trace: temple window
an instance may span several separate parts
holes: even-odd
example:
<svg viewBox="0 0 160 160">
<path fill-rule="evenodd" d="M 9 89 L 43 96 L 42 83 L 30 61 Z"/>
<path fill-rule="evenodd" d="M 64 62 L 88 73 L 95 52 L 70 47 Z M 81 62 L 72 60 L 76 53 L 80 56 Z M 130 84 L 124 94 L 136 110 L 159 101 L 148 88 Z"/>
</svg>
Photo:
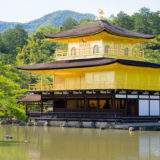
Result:
<svg viewBox="0 0 160 160">
<path fill-rule="evenodd" d="M 130 49 L 126 48 L 124 50 L 124 55 L 127 56 L 128 56 L 129 50 Z"/>
<path fill-rule="evenodd" d="M 98 45 L 94 45 L 93 50 L 93 54 L 95 54 L 99 53 L 99 46 Z"/>
<path fill-rule="evenodd" d="M 116 99 L 115 103 L 116 109 L 125 109 L 125 102 L 126 104 L 125 99 Z"/>
<path fill-rule="evenodd" d="M 112 100 L 111 99 L 107 99 L 105 100 L 99 100 L 100 109 L 110 109 L 112 106 Z"/>
<path fill-rule="evenodd" d="M 97 100 L 88 100 L 88 107 L 94 109 L 96 109 L 98 105 L 98 104 Z"/>
<path fill-rule="evenodd" d="M 75 56 L 76 54 L 76 49 L 77 48 L 73 47 L 71 49 L 71 56 Z"/>
<path fill-rule="evenodd" d="M 107 53 L 108 55 L 109 51 L 109 45 L 106 45 L 105 48 L 105 53 Z"/>
</svg>

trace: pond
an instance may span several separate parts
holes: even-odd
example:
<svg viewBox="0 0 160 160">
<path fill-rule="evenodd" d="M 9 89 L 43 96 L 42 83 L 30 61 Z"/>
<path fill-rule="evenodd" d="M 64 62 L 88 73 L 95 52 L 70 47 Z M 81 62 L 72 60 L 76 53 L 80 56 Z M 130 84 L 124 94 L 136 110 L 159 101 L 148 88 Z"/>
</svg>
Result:
<svg viewBox="0 0 160 160">
<path fill-rule="evenodd" d="M 8 126 L 0 126 L 0 160 L 160 160 L 160 132 L 138 131 L 131 133 L 125 130 L 111 130 L 89 129 L 67 128 L 45 127 L 26 127 L 12 126 L 6 125 Z M 8 135 L 14 136 L 12 140 L 3 140 L 4 135 Z M 23 142 L 27 139 L 28 143 Z"/>
</svg>

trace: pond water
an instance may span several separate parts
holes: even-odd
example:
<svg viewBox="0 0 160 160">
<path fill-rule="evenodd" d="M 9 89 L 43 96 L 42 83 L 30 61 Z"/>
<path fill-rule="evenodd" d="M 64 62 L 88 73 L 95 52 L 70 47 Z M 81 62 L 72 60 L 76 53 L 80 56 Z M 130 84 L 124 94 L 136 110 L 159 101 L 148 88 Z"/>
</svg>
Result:
<svg viewBox="0 0 160 160">
<path fill-rule="evenodd" d="M 127 131 L 123 130 L 111 130 L 89 129 L 66 128 L 46 127 L 30 127 L 8 126 L 0 126 L 0 160 L 160 160 L 160 132 L 150 132 L 146 131 L 142 132 L 136 131 L 131 134 Z M 3 136 L 7 134 L 13 136 L 13 140 L 4 141 Z M 25 139 L 29 141 L 28 143 L 24 143 Z"/>
</svg>

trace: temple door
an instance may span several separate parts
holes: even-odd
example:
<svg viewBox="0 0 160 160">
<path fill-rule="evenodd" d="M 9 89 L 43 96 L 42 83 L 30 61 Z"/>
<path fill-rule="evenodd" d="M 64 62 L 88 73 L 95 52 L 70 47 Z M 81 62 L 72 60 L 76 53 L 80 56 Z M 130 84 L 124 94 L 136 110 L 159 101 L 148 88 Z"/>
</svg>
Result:
<svg viewBox="0 0 160 160">
<path fill-rule="evenodd" d="M 130 116 L 138 116 L 138 100 L 136 99 L 128 99 L 127 106 L 127 115 Z"/>
<path fill-rule="evenodd" d="M 66 104 L 65 100 L 60 100 L 62 99 L 58 100 L 55 100 L 54 103 L 54 110 L 57 111 L 64 111 L 66 106 Z"/>
</svg>

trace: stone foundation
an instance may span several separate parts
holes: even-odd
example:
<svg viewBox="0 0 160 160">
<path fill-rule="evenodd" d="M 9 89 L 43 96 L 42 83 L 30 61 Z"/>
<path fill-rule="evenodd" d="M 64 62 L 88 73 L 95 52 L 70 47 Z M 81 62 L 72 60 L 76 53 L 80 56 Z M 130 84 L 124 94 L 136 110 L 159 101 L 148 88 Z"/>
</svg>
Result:
<svg viewBox="0 0 160 160">
<path fill-rule="evenodd" d="M 85 128 L 95 128 L 95 122 L 82 122 L 82 127 Z"/>
<path fill-rule="evenodd" d="M 85 121 L 58 121 L 50 120 L 52 121 L 46 120 L 38 120 L 26 123 L 25 122 L 21 123 L 20 122 L 12 123 L 7 122 L 9 121 L 1 120 L 0 123 L 2 125 L 8 125 L 12 124 L 22 126 L 47 126 L 60 127 L 64 127 L 81 128 L 98 128 L 103 130 L 108 129 L 116 129 L 125 130 L 129 130 L 129 132 L 140 130 L 138 131 L 160 131 L 160 120 L 159 122 L 155 122 L 133 123 L 121 123 L 107 122 L 103 122 Z"/>
<path fill-rule="evenodd" d="M 48 125 L 48 121 L 38 121 L 34 124 L 37 126 L 47 126 Z"/>
<path fill-rule="evenodd" d="M 66 124 L 67 128 L 68 127 L 81 128 L 82 126 L 82 122 L 78 121 L 70 121 L 66 122 Z"/>
<path fill-rule="evenodd" d="M 96 128 L 107 128 L 108 122 L 96 122 L 95 125 Z"/>
<path fill-rule="evenodd" d="M 65 127 L 67 122 L 65 121 L 49 121 L 48 124 L 49 126 L 60 127 Z"/>
</svg>

